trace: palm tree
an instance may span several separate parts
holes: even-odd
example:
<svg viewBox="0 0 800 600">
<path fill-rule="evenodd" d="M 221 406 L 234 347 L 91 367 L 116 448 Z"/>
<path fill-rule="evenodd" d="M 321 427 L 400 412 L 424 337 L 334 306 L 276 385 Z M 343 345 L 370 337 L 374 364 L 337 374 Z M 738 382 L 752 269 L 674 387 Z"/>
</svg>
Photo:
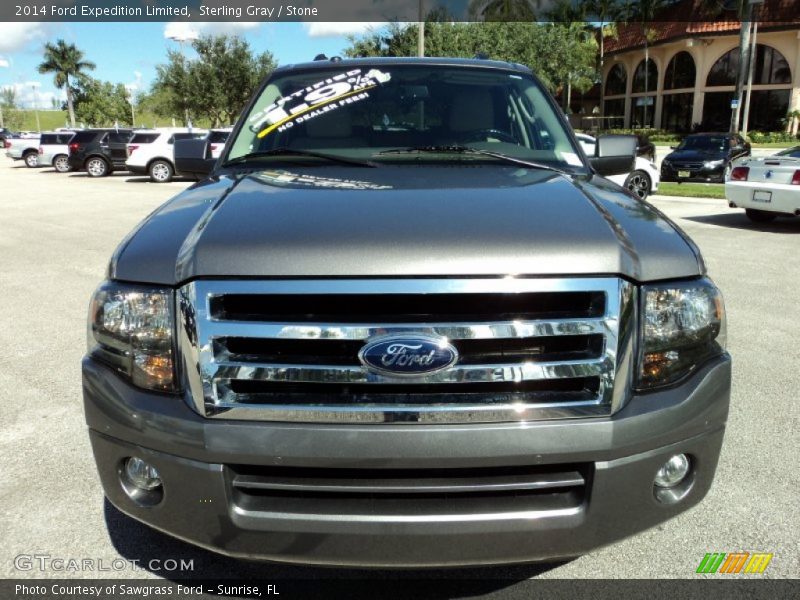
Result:
<svg viewBox="0 0 800 600">
<path fill-rule="evenodd" d="M 59 89 L 66 88 L 67 104 L 71 126 L 75 128 L 75 120 L 72 89 L 69 79 L 78 80 L 85 76 L 85 70 L 94 70 L 97 66 L 92 62 L 84 60 L 84 54 L 73 44 L 68 44 L 62 39 L 58 39 L 55 45 L 49 42 L 45 44 L 44 55 L 44 60 L 38 67 L 38 72 L 42 74 L 54 73 L 54 85 Z"/>
</svg>

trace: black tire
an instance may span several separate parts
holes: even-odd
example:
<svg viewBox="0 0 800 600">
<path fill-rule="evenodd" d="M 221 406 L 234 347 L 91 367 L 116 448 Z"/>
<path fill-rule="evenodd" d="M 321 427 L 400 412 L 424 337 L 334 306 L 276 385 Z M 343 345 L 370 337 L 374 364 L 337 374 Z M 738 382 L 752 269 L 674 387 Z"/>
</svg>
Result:
<svg viewBox="0 0 800 600">
<path fill-rule="evenodd" d="M 27 151 L 23 156 L 23 160 L 27 168 L 37 168 L 39 165 L 39 157 L 38 152 L 34 151 Z"/>
<path fill-rule="evenodd" d="M 155 183 L 168 183 L 173 179 L 174 173 L 174 169 L 172 165 L 168 160 L 158 159 L 149 164 L 148 170 L 151 181 Z"/>
<path fill-rule="evenodd" d="M 635 170 L 629 174 L 624 183 L 624 185 L 634 196 L 640 200 L 644 200 L 649 196 L 652 186 L 651 178 L 644 170 Z"/>
<path fill-rule="evenodd" d="M 65 173 L 70 172 L 71 168 L 69 164 L 69 160 L 67 155 L 58 155 L 52 160 L 52 165 L 57 172 L 61 173 Z"/>
<path fill-rule="evenodd" d="M 91 177 L 102 177 L 107 176 L 110 172 L 110 167 L 105 159 L 98 157 L 91 157 L 86 161 L 85 166 L 87 174 Z"/>
<path fill-rule="evenodd" d="M 777 215 L 770 212 L 753 209 L 745 209 L 746 215 L 751 221 L 761 223 L 771 222 L 775 219 Z"/>
</svg>

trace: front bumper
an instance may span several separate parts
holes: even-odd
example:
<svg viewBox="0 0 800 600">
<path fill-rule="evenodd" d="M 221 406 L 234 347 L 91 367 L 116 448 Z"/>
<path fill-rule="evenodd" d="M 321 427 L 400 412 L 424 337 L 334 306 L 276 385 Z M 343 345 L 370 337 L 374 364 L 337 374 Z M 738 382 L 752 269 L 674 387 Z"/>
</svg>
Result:
<svg viewBox="0 0 800 600">
<path fill-rule="evenodd" d="M 83 362 L 84 404 L 95 458 L 105 493 L 115 507 L 155 528 L 195 544 L 232 556 L 311 564 L 389 567 L 450 566 L 525 562 L 580 555 L 661 523 L 701 501 L 711 486 L 723 438 L 730 393 L 730 359 L 726 356 L 708 364 L 679 386 L 667 390 L 635 397 L 614 417 L 516 423 L 441 426 L 406 424 L 362 425 L 298 424 L 207 420 L 190 409 L 184 399 L 139 391 L 90 358 Z M 583 499 L 572 508 L 540 509 L 535 498 L 525 510 L 505 511 L 498 508 L 463 512 L 455 500 L 447 499 L 431 514 L 407 505 L 395 511 L 370 510 L 350 511 L 318 504 L 324 510 L 306 511 L 307 503 L 285 501 L 268 510 L 242 504 L 231 486 L 231 465 L 364 469 L 497 468 L 525 465 L 558 465 L 569 463 L 591 464 L 591 473 Z M 136 455 L 156 465 L 164 482 L 163 500 L 154 507 L 139 506 L 126 495 L 118 478 L 123 459 Z M 683 499 L 673 504 L 660 503 L 654 496 L 653 477 L 660 466 L 676 451 L 690 455 L 694 470 L 692 486 Z"/>
<path fill-rule="evenodd" d="M 710 182 L 724 183 L 726 164 L 711 168 L 702 167 L 698 169 L 693 169 L 685 168 L 679 165 L 664 164 L 662 161 L 660 173 L 661 181 L 668 182 L 693 182 L 712 183 Z M 689 172 L 689 177 L 680 177 L 678 172 Z"/>
</svg>

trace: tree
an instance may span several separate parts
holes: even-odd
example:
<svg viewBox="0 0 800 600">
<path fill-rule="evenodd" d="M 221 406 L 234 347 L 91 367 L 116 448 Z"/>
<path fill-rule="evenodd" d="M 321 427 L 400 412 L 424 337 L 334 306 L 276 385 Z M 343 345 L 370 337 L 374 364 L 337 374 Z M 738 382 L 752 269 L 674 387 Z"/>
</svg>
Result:
<svg viewBox="0 0 800 600">
<path fill-rule="evenodd" d="M 6 86 L 8 87 L 3 87 L 0 91 L 0 106 L 5 109 L 13 110 L 17 108 L 16 93 L 16 89 L 10 86 Z"/>
<path fill-rule="evenodd" d="M 128 92 L 123 84 L 97 80 L 92 78 L 84 77 L 79 85 L 71 89 L 74 96 L 74 111 L 80 121 L 95 126 L 111 126 L 115 124 L 126 125 L 131 124 L 131 109 Z"/>
<path fill-rule="evenodd" d="M 520 63 L 530 67 L 551 92 L 570 81 L 577 89 L 586 90 L 594 83 L 595 71 L 596 43 L 593 36 L 584 34 L 583 23 L 554 23 L 508 22 L 466 23 L 426 22 L 426 47 L 430 56 L 471 57 L 483 53 L 494 59 Z M 363 36 L 349 38 L 350 45 L 343 53 L 349 57 L 369 56 L 413 56 L 416 52 L 416 24 L 407 25 L 392 24 L 382 29 L 372 31 Z"/>
<path fill-rule="evenodd" d="M 234 36 L 203 36 L 192 44 L 198 58 L 189 60 L 181 52 L 169 51 L 167 64 L 157 66 L 157 77 L 144 103 L 153 102 L 157 112 L 163 116 L 182 114 L 187 110 L 197 118 L 206 118 L 216 126 L 234 122 L 257 86 L 276 66 L 276 61 L 270 51 L 255 55 L 246 41 Z"/>
<path fill-rule="evenodd" d="M 84 60 L 84 54 L 73 44 L 68 44 L 62 39 L 58 39 L 55 44 L 49 42 L 45 44 L 44 61 L 37 67 L 40 74 L 54 74 L 54 84 L 58 89 L 66 88 L 67 104 L 71 126 L 75 127 L 74 99 L 72 92 L 72 84 L 80 82 L 86 75 L 86 71 L 95 69 L 96 65 L 92 62 Z"/>
</svg>

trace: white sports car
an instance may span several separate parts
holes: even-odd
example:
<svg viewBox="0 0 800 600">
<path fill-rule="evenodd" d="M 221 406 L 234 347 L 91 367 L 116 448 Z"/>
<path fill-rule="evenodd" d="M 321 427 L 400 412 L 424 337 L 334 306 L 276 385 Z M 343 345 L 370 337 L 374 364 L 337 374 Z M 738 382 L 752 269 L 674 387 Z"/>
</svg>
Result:
<svg viewBox="0 0 800 600">
<path fill-rule="evenodd" d="M 750 219 L 756 222 L 765 222 L 773 220 L 778 216 L 800 216 L 800 146 L 795 146 L 771 156 L 758 158 L 748 157 L 735 162 L 728 178 L 725 183 L 725 194 L 731 208 L 743 208 Z"/>
<path fill-rule="evenodd" d="M 651 192 L 657 191 L 660 180 L 660 174 L 655 164 L 642 157 L 637 156 L 635 161 L 634 170 L 629 173 L 607 177 L 610 180 L 626 188 L 637 197 L 643 200 L 647 198 Z M 595 154 L 596 138 L 583 133 L 575 133 L 576 137 L 581 145 L 586 155 L 591 157 Z"/>
</svg>

